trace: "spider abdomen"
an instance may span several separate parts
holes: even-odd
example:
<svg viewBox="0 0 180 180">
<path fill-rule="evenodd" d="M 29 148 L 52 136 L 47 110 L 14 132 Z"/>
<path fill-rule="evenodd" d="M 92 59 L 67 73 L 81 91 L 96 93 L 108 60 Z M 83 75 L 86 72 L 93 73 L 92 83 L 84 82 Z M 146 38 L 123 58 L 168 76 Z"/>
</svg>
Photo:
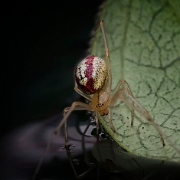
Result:
<svg viewBox="0 0 180 180">
<path fill-rule="evenodd" d="M 80 89 L 87 93 L 92 94 L 93 94 L 102 88 L 107 78 L 108 72 L 107 74 L 107 69 L 105 61 L 102 59 L 93 55 L 91 56 L 89 56 L 81 61 L 78 65 L 75 71 L 75 79 Z"/>
</svg>

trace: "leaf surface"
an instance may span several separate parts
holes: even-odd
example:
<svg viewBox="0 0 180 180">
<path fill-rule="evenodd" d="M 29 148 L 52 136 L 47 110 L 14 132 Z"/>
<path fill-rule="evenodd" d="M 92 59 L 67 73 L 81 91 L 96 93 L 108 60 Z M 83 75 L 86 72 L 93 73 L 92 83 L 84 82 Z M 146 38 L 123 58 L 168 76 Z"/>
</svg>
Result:
<svg viewBox="0 0 180 180">
<path fill-rule="evenodd" d="M 164 137 L 166 145 L 163 148 L 160 136 L 153 126 L 149 124 L 147 120 L 136 112 L 135 113 L 134 125 L 131 128 L 131 111 L 122 101 L 118 101 L 111 109 L 112 113 L 112 119 L 115 130 L 114 134 L 110 128 L 109 123 L 107 118 L 101 117 L 100 120 L 106 130 L 121 147 L 134 154 L 146 157 L 176 161 L 180 161 L 180 154 L 166 139 L 169 138 L 180 152 L 180 14 L 180 3 L 176 1 L 154 0 L 149 1 L 133 0 L 108 0 L 104 5 L 100 13 L 100 17 L 104 22 L 110 52 L 112 76 L 112 88 L 115 88 L 120 79 L 125 79 L 128 83 L 136 100 L 145 108 L 147 109 L 151 116 L 164 133 L 166 137 Z M 100 28 L 95 32 L 95 36 L 92 42 L 91 54 L 104 58 L 104 45 Z"/>
</svg>

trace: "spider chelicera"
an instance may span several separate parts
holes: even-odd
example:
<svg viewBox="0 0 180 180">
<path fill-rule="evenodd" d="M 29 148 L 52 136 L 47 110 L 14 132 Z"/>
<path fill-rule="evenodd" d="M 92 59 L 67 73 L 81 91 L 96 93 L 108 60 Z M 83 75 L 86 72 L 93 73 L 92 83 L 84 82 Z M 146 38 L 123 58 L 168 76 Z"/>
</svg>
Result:
<svg viewBox="0 0 180 180">
<path fill-rule="evenodd" d="M 48 151 L 53 138 L 58 134 L 63 125 L 66 125 L 66 121 L 73 111 L 78 110 L 84 110 L 91 111 L 94 115 L 96 122 L 97 128 L 98 130 L 98 117 L 107 115 L 110 123 L 110 127 L 115 133 L 115 129 L 111 117 L 111 113 L 110 108 L 115 104 L 117 100 L 121 100 L 130 108 L 132 116 L 131 125 L 133 125 L 134 116 L 134 112 L 138 112 L 142 116 L 151 124 L 152 124 L 159 134 L 163 147 L 165 144 L 161 130 L 155 123 L 149 114 L 149 113 L 134 97 L 128 84 L 125 80 L 120 80 L 115 89 L 112 91 L 112 80 L 110 62 L 109 48 L 108 47 L 103 21 L 101 20 L 99 24 L 101 29 L 105 47 L 105 60 L 102 59 L 93 55 L 87 57 L 80 62 L 77 66 L 75 72 L 75 85 L 74 90 L 79 94 L 89 101 L 89 103 L 86 103 L 77 101 L 73 102 L 71 106 L 64 109 L 64 116 L 60 123 L 55 129 L 52 135 L 52 137 L 44 153 L 45 155 Z M 39 164 L 34 175 L 34 178 L 38 172 L 43 160 L 44 156 L 43 156 L 39 163 Z M 68 143 L 67 132 L 66 132 L 65 146 L 68 150 L 69 145 Z"/>
</svg>

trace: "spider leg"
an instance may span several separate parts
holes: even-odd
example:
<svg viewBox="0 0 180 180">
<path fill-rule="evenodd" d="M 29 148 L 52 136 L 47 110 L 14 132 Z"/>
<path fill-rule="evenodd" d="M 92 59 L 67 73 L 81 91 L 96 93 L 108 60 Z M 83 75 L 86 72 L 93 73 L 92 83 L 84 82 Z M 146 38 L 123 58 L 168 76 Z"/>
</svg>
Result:
<svg viewBox="0 0 180 180">
<path fill-rule="evenodd" d="M 65 109 L 64 112 L 64 116 L 60 123 L 58 125 L 53 132 L 49 141 L 46 148 L 44 153 L 39 162 L 34 174 L 33 175 L 32 180 L 36 179 L 36 177 L 38 173 L 43 162 L 45 156 L 48 152 L 50 148 L 51 144 L 53 140 L 60 130 L 67 120 L 70 115 L 71 115 L 72 111 L 77 110 L 85 110 L 94 111 L 91 106 L 85 103 L 81 102 L 73 102 L 71 106 L 71 107 Z"/>
<path fill-rule="evenodd" d="M 114 94 L 112 98 L 111 97 L 111 102 L 112 106 L 116 101 L 117 99 L 117 95 L 114 95 L 117 93 L 123 90 L 126 90 L 129 95 L 133 97 L 132 91 L 131 90 L 128 84 L 125 80 L 120 80 L 116 87 L 114 91 Z M 133 125 L 134 121 L 134 107 L 132 107 L 131 110 L 131 126 Z M 133 101 L 131 106 L 134 106 L 134 102 Z"/>
<path fill-rule="evenodd" d="M 114 126 L 112 122 L 111 110 L 112 109 L 108 108 L 109 113 L 108 114 L 108 118 L 112 131 L 115 132 L 115 130 Z"/>
<path fill-rule="evenodd" d="M 67 122 L 66 120 L 64 124 L 65 132 L 65 147 L 68 148 L 69 148 L 68 134 L 67 127 Z M 70 107 L 66 107 L 63 112 L 63 116 L 64 118 L 67 112 L 68 112 Z"/>
<path fill-rule="evenodd" d="M 89 159 L 86 152 L 85 142 L 85 138 L 84 138 L 86 134 L 87 131 L 92 123 L 89 121 L 88 126 L 87 124 L 86 128 L 83 133 L 82 138 L 82 148 L 84 153 L 84 157 L 85 161 L 88 166 L 94 166 L 95 164 L 96 163 L 89 162 Z"/>
<path fill-rule="evenodd" d="M 106 64 L 108 71 L 108 79 L 106 87 L 106 91 L 109 93 L 110 93 L 112 84 L 112 77 L 111 73 L 110 60 L 109 49 L 106 36 L 104 25 L 103 21 L 101 20 L 99 24 L 100 24 L 101 29 L 104 42 L 105 54 L 105 58 Z"/>
<path fill-rule="evenodd" d="M 83 151 L 85 155 L 85 161 L 86 163 L 89 167 L 86 171 L 80 174 L 77 173 L 75 168 L 74 166 L 73 159 L 71 155 L 71 151 L 68 139 L 67 121 L 66 120 L 64 124 L 65 132 L 65 146 L 68 157 L 72 168 L 75 175 L 77 179 L 81 179 L 82 178 L 87 174 L 94 168 L 96 167 L 96 164 L 94 163 L 89 163 L 87 160 L 87 156 L 85 150 L 86 152 L 85 148 L 85 144 L 84 137 L 90 125 L 90 122 L 87 126 L 83 133 L 82 140 L 82 145 Z M 65 117 L 68 112 L 70 108 L 71 107 L 66 107 L 68 108 L 65 108 L 63 112 L 63 116 Z M 78 109 L 73 109 L 76 110 L 83 110 L 85 109 L 81 109 L 81 106 L 80 109 L 76 107 Z"/>
<path fill-rule="evenodd" d="M 98 112 L 96 110 L 95 114 L 96 128 L 97 141 L 99 141 L 99 122 L 98 117 L 100 116 Z"/>
<path fill-rule="evenodd" d="M 77 83 L 75 82 L 74 90 L 83 97 L 89 100 L 90 101 L 93 99 L 85 93 L 79 89 Z"/>
<path fill-rule="evenodd" d="M 149 123 L 153 125 L 157 132 L 159 133 L 163 146 L 165 146 L 164 138 L 163 137 L 163 133 L 160 128 L 156 125 L 149 113 L 133 96 L 129 86 L 127 82 L 124 80 L 120 80 L 120 81 L 117 86 L 111 99 L 111 106 L 116 102 L 117 98 L 118 98 L 124 102 L 131 110 L 131 111 L 135 111 L 137 112 L 145 118 Z"/>
</svg>

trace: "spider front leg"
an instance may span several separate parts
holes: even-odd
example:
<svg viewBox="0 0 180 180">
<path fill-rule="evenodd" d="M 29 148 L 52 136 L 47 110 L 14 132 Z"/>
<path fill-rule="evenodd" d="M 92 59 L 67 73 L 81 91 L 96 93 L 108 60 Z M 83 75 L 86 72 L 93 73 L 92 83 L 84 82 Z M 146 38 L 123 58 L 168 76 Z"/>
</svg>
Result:
<svg viewBox="0 0 180 180">
<path fill-rule="evenodd" d="M 42 166 L 43 161 L 49 150 L 52 142 L 55 137 L 59 132 L 62 127 L 66 122 L 68 118 L 74 110 L 85 110 L 94 111 L 91 106 L 85 103 L 79 102 L 73 102 L 71 106 L 71 107 L 68 108 L 64 110 L 64 116 L 63 118 L 53 132 L 49 141 L 45 150 L 45 151 L 38 164 L 34 174 L 33 175 L 32 180 L 35 180 L 37 175 L 39 171 L 41 166 Z M 67 144 L 69 143 L 67 142 L 66 142 Z"/>
<path fill-rule="evenodd" d="M 128 84 L 125 80 L 120 80 L 117 86 L 111 99 L 111 107 L 116 101 L 118 97 L 121 101 L 122 101 L 131 109 L 132 113 L 132 120 L 131 124 L 133 124 L 134 115 L 134 111 L 138 112 L 141 115 L 152 125 L 153 125 L 157 132 L 159 133 L 163 146 L 165 146 L 164 138 L 163 137 L 163 133 L 160 128 L 156 125 L 154 121 L 147 110 L 133 97 L 132 93 Z"/>
<path fill-rule="evenodd" d="M 74 166 L 73 159 L 71 155 L 71 149 L 69 144 L 68 135 L 68 129 L 67 122 L 66 120 L 64 124 L 65 134 L 65 147 L 69 161 L 72 168 L 75 176 L 76 176 L 77 179 L 81 179 L 82 178 L 92 170 L 96 165 L 97 164 L 93 164 L 88 163 L 88 165 L 90 164 L 90 167 L 84 172 L 80 174 L 77 173 L 75 168 Z M 64 118 L 69 111 L 71 107 L 66 107 L 68 108 L 65 108 L 63 112 L 63 113 Z M 88 110 L 86 109 L 80 109 L 84 107 L 75 107 L 78 108 L 73 110 Z M 86 132 L 89 126 L 90 125 L 88 125 L 83 134 L 84 135 L 86 135 L 85 134 Z M 83 135 L 83 137 L 82 143 L 84 143 L 84 137 Z M 85 149 L 84 146 L 84 144 L 83 145 L 83 150 Z"/>
<path fill-rule="evenodd" d="M 74 90 L 79 94 L 86 99 L 90 101 L 92 100 L 90 96 L 89 96 L 81 90 L 79 89 L 77 83 L 75 82 Z"/>
<path fill-rule="evenodd" d="M 67 124 L 67 120 L 66 122 L 65 120 L 64 127 L 65 133 L 64 131 L 65 135 L 65 148 L 68 149 L 69 149 L 69 144 L 68 137 Z M 70 108 L 71 107 L 66 107 L 63 111 L 63 117 L 65 117 Z"/>
</svg>

